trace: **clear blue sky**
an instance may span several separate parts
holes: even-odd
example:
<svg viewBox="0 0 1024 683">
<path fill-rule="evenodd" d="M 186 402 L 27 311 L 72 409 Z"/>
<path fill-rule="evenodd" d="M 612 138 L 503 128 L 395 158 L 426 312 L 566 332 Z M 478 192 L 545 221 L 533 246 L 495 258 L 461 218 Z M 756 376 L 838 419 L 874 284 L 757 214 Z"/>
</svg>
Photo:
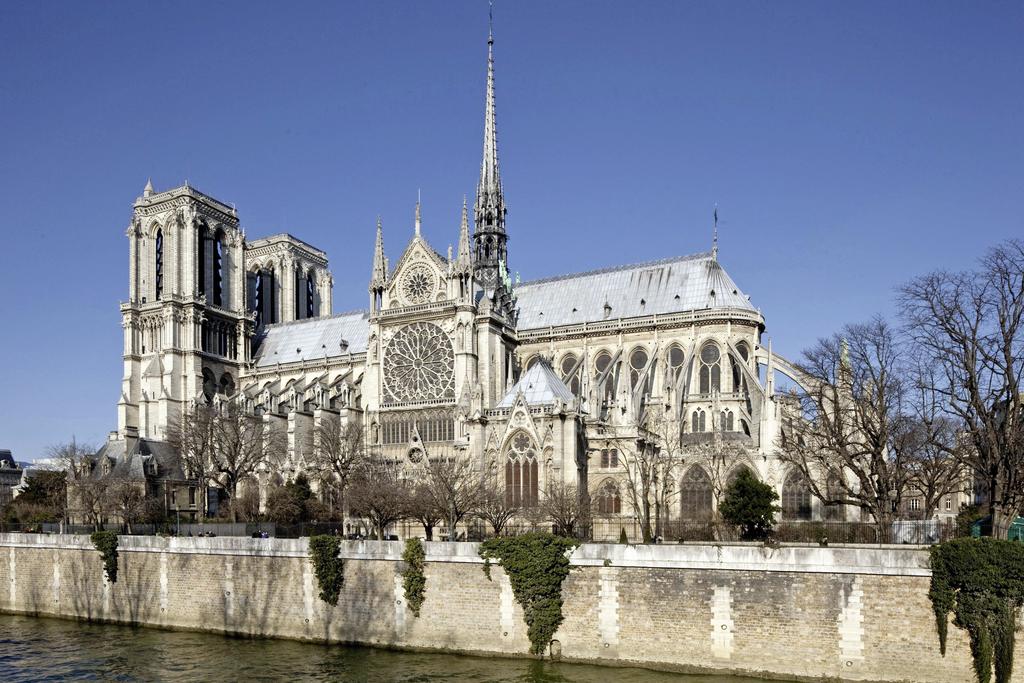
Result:
<svg viewBox="0 0 1024 683">
<path fill-rule="evenodd" d="M 705 2 L 560 2 L 499 0 L 495 12 L 498 120 L 502 168 L 509 209 L 510 266 L 526 279 L 708 249 L 712 206 L 719 203 L 722 263 L 763 312 L 776 350 L 790 356 L 842 324 L 891 311 L 893 288 L 913 274 L 939 267 L 967 267 L 988 245 L 1024 232 L 1024 9 L 1020 2 Z M 234 3 L 165 2 L 6 2 L 0 7 L 0 441 L 21 460 L 43 456 L 47 445 L 71 437 L 98 442 L 115 426 L 123 344 L 117 303 L 127 296 L 130 205 L 151 175 L 157 190 L 189 182 L 237 208 L 250 237 L 286 230 L 328 251 L 335 280 L 335 312 L 365 306 L 375 217 L 380 212 L 392 261 L 409 238 L 417 189 L 423 189 L 424 233 L 441 252 L 456 239 L 461 196 L 474 193 L 481 146 L 487 10 L 486 2 Z"/>
</svg>

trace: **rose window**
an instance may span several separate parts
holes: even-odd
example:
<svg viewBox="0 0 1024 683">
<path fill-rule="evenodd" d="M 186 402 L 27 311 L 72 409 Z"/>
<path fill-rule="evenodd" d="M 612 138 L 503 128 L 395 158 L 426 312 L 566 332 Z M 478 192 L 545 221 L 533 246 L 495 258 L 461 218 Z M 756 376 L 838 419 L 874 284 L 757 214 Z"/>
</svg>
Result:
<svg viewBox="0 0 1024 683">
<path fill-rule="evenodd" d="M 408 402 L 447 399 L 454 398 L 454 355 L 451 341 L 440 327 L 432 323 L 418 322 L 407 326 L 398 331 L 387 346 L 384 359 L 384 381 L 388 402 Z"/>
<path fill-rule="evenodd" d="M 435 287 L 435 278 L 430 268 L 424 265 L 415 265 L 408 270 L 402 280 L 402 293 L 407 302 L 411 304 L 425 303 L 432 299 Z"/>
</svg>

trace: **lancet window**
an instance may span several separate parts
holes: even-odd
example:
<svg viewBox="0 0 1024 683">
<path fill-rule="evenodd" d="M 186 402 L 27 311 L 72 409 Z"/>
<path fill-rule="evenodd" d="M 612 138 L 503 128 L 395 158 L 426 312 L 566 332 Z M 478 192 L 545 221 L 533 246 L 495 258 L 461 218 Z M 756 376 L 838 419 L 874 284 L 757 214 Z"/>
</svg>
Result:
<svg viewBox="0 0 1024 683">
<path fill-rule="evenodd" d="M 782 492 L 782 515 L 784 519 L 795 520 L 811 520 L 811 494 L 809 484 L 801 472 L 794 470 L 787 477 L 784 482 Z"/>
<path fill-rule="evenodd" d="M 721 354 L 718 346 L 712 343 L 708 343 L 700 350 L 700 361 L 699 390 L 701 394 L 707 394 L 720 391 L 721 379 L 721 368 L 720 366 Z"/>
<path fill-rule="evenodd" d="M 621 497 L 618 485 L 613 480 L 609 479 L 604 481 L 598 491 L 597 500 L 597 509 L 599 514 L 616 514 L 621 513 Z"/>
<path fill-rule="evenodd" d="M 712 488 L 710 479 L 704 469 L 698 466 L 693 466 L 687 470 L 682 479 L 680 485 L 681 514 L 683 521 L 706 521 L 711 519 L 712 513 Z"/>
<path fill-rule="evenodd" d="M 535 507 L 538 500 L 538 466 L 536 445 L 530 436 L 524 432 L 520 431 L 513 436 L 506 450 L 505 477 L 506 500 L 508 504 L 520 507 Z"/>
</svg>

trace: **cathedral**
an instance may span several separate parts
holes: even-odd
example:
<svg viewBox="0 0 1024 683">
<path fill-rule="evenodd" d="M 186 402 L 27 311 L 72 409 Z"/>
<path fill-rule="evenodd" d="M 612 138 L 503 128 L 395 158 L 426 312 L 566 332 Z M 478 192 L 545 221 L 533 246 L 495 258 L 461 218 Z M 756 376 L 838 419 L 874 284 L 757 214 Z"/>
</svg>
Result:
<svg viewBox="0 0 1024 683">
<path fill-rule="evenodd" d="M 812 497 L 773 456 L 790 403 L 773 387 L 776 370 L 793 376 L 793 368 L 761 343 L 766 320 L 720 263 L 717 250 L 523 282 L 509 276 L 509 265 L 530 255 L 510 253 L 497 141 L 492 33 L 488 40 L 482 159 L 474 202 L 463 204 L 455 251 L 439 252 L 422 237 L 418 203 L 411 237 L 394 262 L 385 253 L 386 238 L 392 239 L 378 220 L 373 254 L 367 254 L 368 308 L 334 315 L 328 254 L 288 233 L 249 239 L 234 208 L 187 184 L 158 193 L 149 182 L 135 202 L 128 234 L 130 294 L 121 307 L 124 336 L 124 368 L 116 431 L 102 450 L 112 459 L 138 459 L 141 467 L 167 453 L 168 426 L 194 404 L 233 401 L 281 434 L 288 449 L 264 473 L 283 481 L 308 468 L 317 424 L 327 420 L 361 424 L 369 451 L 412 465 L 432 457 L 463 457 L 493 471 L 513 498 L 529 507 L 554 483 L 577 485 L 594 499 L 596 534 L 635 516 L 624 490 L 637 449 L 661 447 L 642 425 L 652 417 L 693 453 L 718 443 L 729 477 L 744 466 L 778 489 L 789 515 L 810 517 Z M 711 513 L 714 472 L 697 455 L 681 458 L 672 510 L 662 512 L 667 520 L 704 519 Z"/>
</svg>

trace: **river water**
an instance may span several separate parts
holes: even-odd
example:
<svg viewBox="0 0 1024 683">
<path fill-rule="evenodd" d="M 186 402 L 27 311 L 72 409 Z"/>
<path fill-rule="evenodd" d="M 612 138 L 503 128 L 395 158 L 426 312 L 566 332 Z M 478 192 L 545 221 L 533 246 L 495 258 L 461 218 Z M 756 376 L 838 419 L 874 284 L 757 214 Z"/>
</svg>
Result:
<svg viewBox="0 0 1024 683">
<path fill-rule="evenodd" d="M 402 652 L 359 647 L 321 645 L 278 640 L 232 638 L 211 634 L 177 632 L 41 618 L 0 615 L 0 680 L 6 683 L 73 680 L 132 681 L 331 681 L 387 683 L 473 682 L 520 683 L 585 683 L 607 681 L 621 683 L 754 683 L 751 679 L 728 677 L 679 675 L 632 668 L 611 668 L 520 659 L 505 659 Z"/>
</svg>

